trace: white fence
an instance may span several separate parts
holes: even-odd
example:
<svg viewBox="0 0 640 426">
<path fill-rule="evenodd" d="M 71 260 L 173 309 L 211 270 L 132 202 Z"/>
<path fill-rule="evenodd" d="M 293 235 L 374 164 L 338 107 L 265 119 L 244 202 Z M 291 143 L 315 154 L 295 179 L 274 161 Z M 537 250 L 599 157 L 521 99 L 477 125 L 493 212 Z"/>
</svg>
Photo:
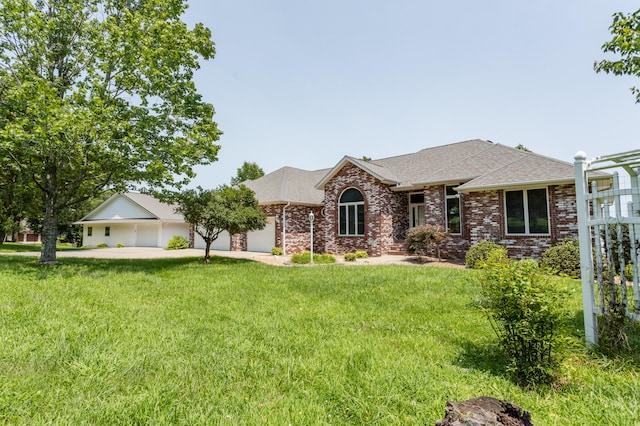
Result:
<svg viewBox="0 0 640 426">
<path fill-rule="evenodd" d="M 640 300 L 639 277 L 640 251 L 640 149 L 623 153 L 599 157 L 589 161 L 583 152 L 576 153 L 575 159 L 576 195 L 579 233 L 582 287 L 586 339 L 591 344 L 597 344 L 597 316 L 607 312 L 611 300 L 621 305 L 626 315 L 636 321 L 640 321 Z M 625 271 L 631 263 L 632 280 L 626 280 Z M 609 177 L 601 173 L 608 173 Z"/>
</svg>

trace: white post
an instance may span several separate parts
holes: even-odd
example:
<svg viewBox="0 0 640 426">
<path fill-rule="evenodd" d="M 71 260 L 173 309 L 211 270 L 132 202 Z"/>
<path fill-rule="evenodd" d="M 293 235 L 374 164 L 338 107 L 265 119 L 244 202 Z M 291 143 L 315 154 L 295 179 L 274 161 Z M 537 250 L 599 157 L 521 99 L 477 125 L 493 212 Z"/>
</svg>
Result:
<svg viewBox="0 0 640 426">
<path fill-rule="evenodd" d="M 583 303 L 585 335 L 588 344 L 593 345 L 597 345 L 597 318 L 595 312 L 595 301 L 593 285 L 593 269 L 591 239 L 591 231 L 588 223 L 589 211 L 586 196 L 588 189 L 588 183 L 586 175 L 587 165 L 585 153 L 581 151 L 575 154 L 574 160 L 575 182 L 579 240 Z"/>
<path fill-rule="evenodd" d="M 313 212 L 309 212 L 310 230 L 310 261 L 312 265 L 314 263 L 313 256 L 313 227 L 314 219 L 315 217 Z"/>
</svg>

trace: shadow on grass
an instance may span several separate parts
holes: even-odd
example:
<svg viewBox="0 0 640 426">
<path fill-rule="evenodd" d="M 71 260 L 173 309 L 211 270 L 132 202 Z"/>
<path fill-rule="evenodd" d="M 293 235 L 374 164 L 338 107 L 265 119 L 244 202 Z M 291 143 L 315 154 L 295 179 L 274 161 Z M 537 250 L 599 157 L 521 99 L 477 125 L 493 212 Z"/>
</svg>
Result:
<svg viewBox="0 0 640 426">
<path fill-rule="evenodd" d="M 39 252 L 41 249 L 41 245 L 33 243 L 34 244 L 28 243 L 2 243 L 0 246 L 0 252 L 4 252 L 8 253 L 17 252 L 21 253 L 24 252 Z"/>
<path fill-rule="evenodd" d="M 210 263 L 206 264 L 201 257 L 162 258 L 156 259 L 112 259 L 78 258 L 68 257 L 58 258 L 58 265 L 40 265 L 38 257 L 2 255 L 0 259 L 0 267 L 9 267 L 16 273 L 35 273 L 38 279 L 46 279 L 48 275 L 64 273 L 72 275 L 80 271 L 105 273 L 132 272 L 152 274 L 178 268 L 183 268 L 188 265 L 204 268 L 229 267 L 259 263 L 251 260 L 212 256 Z"/>
<path fill-rule="evenodd" d="M 506 367 L 509 361 L 500 350 L 497 344 L 488 342 L 479 342 L 468 340 L 458 342 L 462 351 L 459 359 L 460 365 L 463 368 L 478 370 L 492 375 L 498 377 L 508 379 L 506 372 Z"/>
<path fill-rule="evenodd" d="M 0 246 L 0 253 L 14 253 L 37 252 L 41 251 L 41 243 L 2 243 Z M 74 245 L 66 243 L 56 245 L 56 251 L 82 251 L 87 250 L 86 248 L 78 247 Z"/>
</svg>

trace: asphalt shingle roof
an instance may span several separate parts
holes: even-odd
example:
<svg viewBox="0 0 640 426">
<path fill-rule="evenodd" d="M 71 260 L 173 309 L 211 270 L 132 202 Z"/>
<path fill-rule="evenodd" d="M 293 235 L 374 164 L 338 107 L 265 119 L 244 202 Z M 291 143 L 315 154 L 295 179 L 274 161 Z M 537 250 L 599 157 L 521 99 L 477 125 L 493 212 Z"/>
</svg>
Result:
<svg viewBox="0 0 640 426">
<path fill-rule="evenodd" d="M 321 205 L 324 199 L 324 191 L 315 189 L 315 185 L 330 169 L 310 171 L 289 167 L 283 167 L 258 179 L 242 182 L 256 193 L 256 197 L 261 204 L 285 204 L 289 202 L 296 204 Z"/>
<path fill-rule="evenodd" d="M 507 187 L 534 184 L 569 183 L 574 181 L 574 169 L 573 164 L 530 152 L 483 140 L 475 139 L 421 150 L 415 153 L 367 161 L 346 156 L 333 168 L 313 171 L 285 167 L 254 181 L 244 182 L 254 191 L 261 204 L 285 203 L 322 204 L 324 186 L 348 161 L 398 190 L 409 190 L 437 184 L 460 184 L 458 190 L 462 192 L 473 190 L 486 190 L 499 187 Z"/>
</svg>

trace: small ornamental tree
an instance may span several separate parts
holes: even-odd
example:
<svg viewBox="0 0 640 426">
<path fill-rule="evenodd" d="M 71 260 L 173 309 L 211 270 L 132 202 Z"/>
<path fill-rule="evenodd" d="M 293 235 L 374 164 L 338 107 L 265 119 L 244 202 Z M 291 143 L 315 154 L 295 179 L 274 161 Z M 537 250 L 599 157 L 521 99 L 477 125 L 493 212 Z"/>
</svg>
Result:
<svg viewBox="0 0 640 426">
<path fill-rule="evenodd" d="M 450 235 L 440 226 L 432 224 L 413 228 L 408 231 L 404 246 L 406 251 L 413 255 L 418 257 L 419 259 L 427 255 L 431 247 L 435 246 L 437 256 L 439 261 L 441 260 L 440 251 L 440 244 Z"/>
<path fill-rule="evenodd" d="M 178 206 L 175 211 L 184 215 L 185 221 L 193 225 L 195 232 L 201 236 L 205 243 L 205 263 L 210 263 L 210 246 L 224 230 L 231 235 L 243 233 L 264 228 L 266 224 L 266 216 L 259 206 L 253 191 L 244 185 L 230 187 L 225 184 L 213 190 L 203 190 L 200 186 L 195 190 L 188 190 L 177 195 Z"/>
</svg>

